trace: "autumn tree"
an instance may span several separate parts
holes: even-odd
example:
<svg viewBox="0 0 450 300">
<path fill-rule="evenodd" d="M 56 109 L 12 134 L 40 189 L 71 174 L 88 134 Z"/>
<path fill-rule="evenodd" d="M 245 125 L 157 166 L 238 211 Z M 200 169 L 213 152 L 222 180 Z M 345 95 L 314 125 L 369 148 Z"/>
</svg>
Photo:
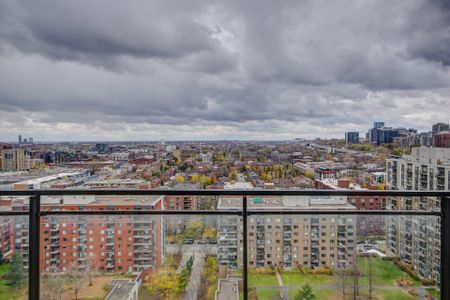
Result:
<svg viewBox="0 0 450 300">
<path fill-rule="evenodd" d="M 150 279 L 148 283 L 144 285 L 148 292 L 156 299 L 171 299 L 176 297 L 179 293 L 178 287 L 179 275 L 172 268 L 171 270 L 161 270 L 157 272 L 150 275 Z"/>
</svg>

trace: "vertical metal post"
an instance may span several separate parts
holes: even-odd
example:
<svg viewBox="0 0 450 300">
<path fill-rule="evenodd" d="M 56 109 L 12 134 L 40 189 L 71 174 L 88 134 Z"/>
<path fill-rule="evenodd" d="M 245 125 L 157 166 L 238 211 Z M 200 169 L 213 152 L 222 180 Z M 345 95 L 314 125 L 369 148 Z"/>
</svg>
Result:
<svg viewBox="0 0 450 300">
<path fill-rule="evenodd" d="M 450 197 L 441 197 L 441 267 L 441 299 L 450 299 Z"/>
<path fill-rule="evenodd" d="M 441 236 L 440 238 L 441 246 L 440 281 L 440 287 L 441 299 L 450 299 L 450 197 L 443 196 L 441 199 L 441 220 L 440 224 L 441 228 Z"/>
<path fill-rule="evenodd" d="M 36 195 L 31 197 L 30 198 L 30 203 L 29 208 L 30 212 L 29 219 L 29 282 L 29 300 L 35 300 L 39 299 L 40 295 L 40 195 Z"/>
<path fill-rule="evenodd" d="M 246 300 L 248 299 L 248 235 L 247 218 L 248 214 L 247 207 L 247 197 L 245 194 L 243 197 L 243 287 L 244 295 L 243 299 Z"/>
</svg>

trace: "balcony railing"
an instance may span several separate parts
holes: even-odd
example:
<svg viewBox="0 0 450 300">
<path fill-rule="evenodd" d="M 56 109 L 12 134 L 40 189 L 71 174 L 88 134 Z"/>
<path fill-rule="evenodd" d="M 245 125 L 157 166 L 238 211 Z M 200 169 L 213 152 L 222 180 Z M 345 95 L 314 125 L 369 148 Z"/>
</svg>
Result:
<svg viewBox="0 0 450 300">
<path fill-rule="evenodd" d="M 6 210 L 0 211 L 0 216 L 27 216 L 29 221 L 28 295 L 29 299 L 40 299 L 40 267 L 43 257 L 41 250 L 41 218 L 53 216 L 145 216 L 184 215 L 213 216 L 233 216 L 242 218 L 242 262 L 243 298 L 247 300 L 249 288 L 248 282 L 249 268 L 249 218 L 253 215 L 270 217 L 293 215 L 307 216 L 311 215 L 316 216 L 332 215 L 347 216 L 403 216 L 412 217 L 423 216 L 436 217 L 440 219 L 440 249 L 433 249 L 440 253 L 440 291 L 441 299 L 450 299 L 450 192 L 436 191 L 404 191 L 332 190 L 156 190 L 108 189 L 70 190 L 0 190 L 0 196 L 30 196 L 29 210 Z M 70 210 L 41 210 L 41 196 L 66 196 L 64 195 L 129 196 L 147 196 L 151 195 L 166 196 L 170 195 L 181 196 L 232 196 L 242 198 L 241 209 L 193 210 L 145 210 L 136 208 L 128 210 L 90 210 L 86 209 Z M 343 210 L 331 207 L 324 209 L 288 209 L 270 208 L 259 209 L 248 205 L 247 198 L 256 196 L 344 196 L 389 197 L 435 197 L 440 199 L 440 210 L 433 209 L 423 210 Z M 341 246 L 340 235 L 348 240 L 348 233 L 338 234 L 334 238 Z M 254 221 L 254 239 L 259 229 L 257 222 L 264 221 L 259 219 Z M 54 227 L 50 227 L 49 232 L 64 230 L 59 224 Z M 292 256 L 286 255 L 280 258 L 290 262 Z M 313 225 L 319 225 L 319 219 L 315 218 Z M 257 260 L 264 259 L 263 254 L 258 254 Z M 219 240 L 223 239 L 227 240 L 228 236 L 219 236 Z M 233 233 L 233 237 L 239 239 L 239 234 Z M 289 226 L 297 224 L 289 220 Z M 313 238 L 322 239 L 317 235 L 312 235 Z M 283 222 L 281 222 L 281 231 L 284 231 Z M 292 238 L 291 232 L 285 234 Z M 259 248 L 255 243 L 254 249 Z M 237 252 L 233 258 L 237 258 Z M 111 242 L 107 240 L 106 245 Z M 143 256 L 139 258 L 148 259 Z M 338 259 L 338 262 L 345 262 Z M 386 225 L 386 230 L 390 229 Z M 306 230 L 311 231 L 311 227 Z"/>
</svg>

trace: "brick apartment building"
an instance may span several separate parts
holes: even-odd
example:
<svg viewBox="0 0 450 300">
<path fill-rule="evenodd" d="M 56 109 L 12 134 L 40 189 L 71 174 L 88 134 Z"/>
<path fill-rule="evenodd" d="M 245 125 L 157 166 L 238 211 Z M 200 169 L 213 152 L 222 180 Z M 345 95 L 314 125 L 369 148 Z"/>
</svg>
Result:
<svg viewBox="0 0 450 300">
<path fill-rule="evenodd" d="M 40 265 L 41 271 L 60 272 L 68 272 L 75 268 L 80 271 L 86 270 L 88 268 L 110 273 L 136 273 L 141 271 L 145 273 L 155 271 L 162 265 L 164 258 L 164 222 L 161 216 L 120 215 L 70 216 L 48 216 L 41 219 L 41 250 Z M 60 197 L 42 197 L 41 209 L 68 210 L 163 210 L 163 196 L 132 196 L 128 197 L 116 196 L 64 196 Z M 28 264 L 28 222 L 20 222 L 16 220 L 14 228 L 14 250 L 22 254 L 26 269 Z M 14 209 L 23 209 L 29 205 L 25 200 L 22 204 L 14 205 Z"/>
</svg>

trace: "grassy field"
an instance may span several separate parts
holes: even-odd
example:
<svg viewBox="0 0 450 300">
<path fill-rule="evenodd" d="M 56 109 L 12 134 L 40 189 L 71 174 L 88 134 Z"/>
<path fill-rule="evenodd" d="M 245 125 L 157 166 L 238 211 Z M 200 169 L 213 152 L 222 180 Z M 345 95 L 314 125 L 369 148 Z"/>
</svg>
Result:
<svg viewBox="0 0 450 300">
<path fill-rule="evenodd" d="M 393 262 L 380 259 L 381 258 L 372 258 L 373 267 L 374 281 L 375 285 L 394 285 L 394 280 L 404 278 L 413 281 L 415 285 L 420 285 L 420 282 L 413 280 L 410 276 L 399 269 Z M 361 280 L 361 284 L 367 284 L 367 275 L 368 258 L 360 257 L 358 259 L 358 266 L 361 272 L 362 271 L 364 275 Z"/>
<path fill-rule="evenodd" d="M 378 286 L 395 287 L 394 280 L 404 278 L 410 280 L 416 285 L 420 285 L 420 282 L 415 281 L 407 274 L 403 272 L 390 261 L 384 261 L 378 258 L 373 258 L 373 262 L 374 285 Z M 281 277 L 285 286 L 301 286 L 308 282 L 314 286 L 322 285 L 325 286 L 334 286 L 337 281 L 334 275 L 329 275 L 301 274 L 296 268 L 295 270 L 282 272 Z M 374 289 L 373 296 L 373 300 L 411 300 L 417 298 L 409 295 L 400 289 Z M 250 286 L 277 286 L 278 284 L 275 275 L 253 275 L 249 275 L 249 282 Z M 316 287 L 314 290 L 318 299 L 344 300 L 340 290 L 336 289 L 324 288 L 320 289 Z M 358 258 L 358 266 L 363 275 L 360 280 L 360 289 L 362 297 L 367 297 L 367 258 Z M 279 289 L 257 289 L 259 299 L 266 299 L 268 300 L 279 299 Z M 291 298 L 296 295 L 299 289 L 289 289 L 289 294 Z M 349 286 L 345 300 L 352 299 L 351 294 L 351 287 Z"/>
<path fill-rule="evenodd" d="M 258 275 L 250 274 L 248 280 L 250 286 L 278 286 L 278 283 L 275 275 Z"/>
<path fill-rule="evenodd" d="M 6 281 L 3 276 L 7 273 L 8 268 L 8 264 L 3 264 L 1 265 L 0 266 L 0 300 L 22 299 L 27 299 L 27 287 L 23 287 L 20 289 L 13 289 L 8 286 Z"/>
<path fill-rule="evenodd" d="M 309 274 L 305 275 L 301 274 L 298 270 L 294 270 L 296 271 L 285 272 L 281 274 L 282 280 L 283 280 L 283 284 L 287 286 L 294 285 L 303 285 L 308 282 L 313 285 L 333 285 L 334 283 L 334 277 L 329 275 L 321 275 Z"/>
</svg>

